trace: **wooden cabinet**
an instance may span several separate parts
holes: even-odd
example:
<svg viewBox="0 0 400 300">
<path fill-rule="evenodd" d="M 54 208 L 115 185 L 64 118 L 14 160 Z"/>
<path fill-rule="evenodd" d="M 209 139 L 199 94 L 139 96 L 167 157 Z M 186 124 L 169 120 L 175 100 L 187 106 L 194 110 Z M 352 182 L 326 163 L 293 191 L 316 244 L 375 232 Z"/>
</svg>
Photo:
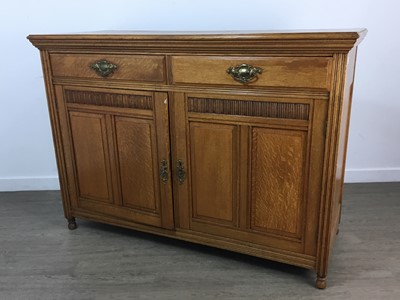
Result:
<svg viewBox="0 0 400 300">
<path fill-rule="evenodd" d="M 153 33 L 104 33 L 77 35 L 33 35 L 28 37 L 41 52 L 65 213 L 70 229 L 76 229 L 75 216 L 248 254 L 313 269 L 317 271 L 317 287 L 325 288 L 328 262 L 339 222 L 356 50 L 366 30 L 353 31 L 205 34 Z"/>
</svg>

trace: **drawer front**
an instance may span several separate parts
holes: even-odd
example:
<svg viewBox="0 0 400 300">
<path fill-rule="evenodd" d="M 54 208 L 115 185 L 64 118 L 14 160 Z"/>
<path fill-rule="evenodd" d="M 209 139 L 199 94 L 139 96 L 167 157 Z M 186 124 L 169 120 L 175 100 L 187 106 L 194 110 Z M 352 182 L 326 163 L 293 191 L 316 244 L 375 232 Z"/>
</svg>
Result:
<svg viewBox="0 0 400 300">
<path fill-rule="evenodd" d="M 85 78 L 113 80 L 122 80 L 144 82 L 165 82 L 165 60 L 164 56 L 127 55 L 91 54 L 51 54 L 51 64 L 53 77 L 68 77 Z M 105 73 L 101 74 L 92 66 L 97 63 Z M 105 61 L 110 64 L 108 67 L 100 65 L 99 61 Z"/>
<path fill-rule="evenodd" d="M 326 57 L 233 57 L 211 56 L 175 56 L 171 58 L 172 72 L 172 79 L 174 84 L 183 84 L 238 85 L 261 87 L 279 87 L 302 88 L 312 88 L 329 90 L 330 86 L 332 58 Z M 242 65 L 244 64 L 261 69 L 261 74 L 255 74 L 255 77 L 246 83 L 240 82 L 234 79 L 227 71 L 230 67 L 234 67 Z"/>
</svg>

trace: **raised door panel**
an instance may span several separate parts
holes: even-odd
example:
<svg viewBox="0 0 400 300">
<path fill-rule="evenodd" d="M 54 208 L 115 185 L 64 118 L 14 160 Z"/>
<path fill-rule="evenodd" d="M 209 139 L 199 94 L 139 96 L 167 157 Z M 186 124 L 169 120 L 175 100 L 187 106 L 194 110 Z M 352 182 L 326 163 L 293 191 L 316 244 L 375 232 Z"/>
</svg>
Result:
<svg viewBox="0 0 400 300">
<path fill-rule="evenodd" d="M 200 220 L 216 223 L 237 224 L 237 150 L 237 136 L 238 138 L 237 126 L 190 122 L 191 168 L 192 191 L 193 207 L 193 218 Z"/>
<path fill-rule="evenodd" d="M 108 146 L 105 119 L 105 115 L 99 114 L 72 111 L 68 114 L 71 126 L 71 138 L 73 142 L 73 148 L 75 159 L 77 182 L 80 197 L 91 200 L 109 203 L 113 203 L 110 175 L 110 162 L 108 152 Z"/>
<path fill-rule="evenodd" d="M 123 206 L 130 207 L 135 209 L 144 210 L 151 212 L 159 212 L 158 180 L 157 167 L 156 146 L 154 127 L 151 121 L 134 119 L 125 117 L 116 117 L 115 122 L 117 151 L 121 182 L 121 193 Z"/>
<path fill-rule="evenodd" d="M 253 128 L 252 133 L 252 142 L 251 151 L 252 155 L 251 170 L 251 211 L 250 215 L 251 221 L 251 229 L 268 232 L 297 237 L 301 238 L 301 228 L 304 182 L 304 173 L 306 158 L 306 144 L 307 136 L 306 132 L 287 130 L 280 130 L 264 128 Z"/>
</svg>

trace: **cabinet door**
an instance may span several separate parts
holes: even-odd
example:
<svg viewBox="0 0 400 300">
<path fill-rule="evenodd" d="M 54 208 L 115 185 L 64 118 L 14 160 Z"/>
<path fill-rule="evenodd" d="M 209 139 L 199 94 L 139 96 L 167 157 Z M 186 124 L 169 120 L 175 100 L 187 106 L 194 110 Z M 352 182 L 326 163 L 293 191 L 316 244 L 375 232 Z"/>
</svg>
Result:
<svg viewBox="0 0 400 300">
<path fill-rule="evenodd" d="M 263 97 L 201 95 L 176 93 L 172 104 L 173 124 L 173 162 L 183 168 L 186 176 L 179 181 L 178 171 L 174 179 L 177 199 L 178 215 L 176 219 L 177 227 L 185 229 L 297 252 L 314 255 L 316 242 L 324 141 L 323 130 L 327 107 L 325 100 L 270 99 Z"/>
<path fill-rule="evenodd" d="M 71 206 L 73 210 L 85 214 L 93 213 L 108 216 L 114 216 L 124 220 L 169 228 L 173 228 L 172 198 L 169 165 L 170 156 L 167 94 L 146 92 L 125 92 L 101 89 L 86 89 L 58 86 L 56 90 L 61 124 L 68 179 Z"/>
</svg>

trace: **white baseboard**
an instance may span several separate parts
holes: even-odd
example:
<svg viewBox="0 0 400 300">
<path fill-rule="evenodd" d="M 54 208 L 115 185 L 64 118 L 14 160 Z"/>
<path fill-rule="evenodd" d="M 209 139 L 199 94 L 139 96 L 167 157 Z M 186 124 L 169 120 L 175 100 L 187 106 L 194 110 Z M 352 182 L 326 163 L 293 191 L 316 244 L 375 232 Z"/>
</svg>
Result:
<svg viewBox="0 0 400 300">
<path fill-rule="evenodd" d="M 400 167 L 398 168 L 379 168 L 357 169 L 349 169 L 351 168 L 345 170 L 345 182 L 348 183 L 374 182 L 396 182 L 400 181 Z"/>
<path fill-rule="evenodd" d="M 36 190 L 60 190 L 58 176 L 48 176 L 44 177 L 40 177 L 16 177 L 0 178 L 0 191 L 15 191 Z"/>
<path fill-rule="evenodd" d="M 18 177 L 0 178 L 0 191 L 13 191 L 36 190 L 60 190 L 58 176 L 44 176 L 42 177 Z M 346 169 L 345 176 L 345 183 L 371 182 L 391 182 L 400 181 L 400 168 L 379 168 L 371 169 Z"/>
</svg>

